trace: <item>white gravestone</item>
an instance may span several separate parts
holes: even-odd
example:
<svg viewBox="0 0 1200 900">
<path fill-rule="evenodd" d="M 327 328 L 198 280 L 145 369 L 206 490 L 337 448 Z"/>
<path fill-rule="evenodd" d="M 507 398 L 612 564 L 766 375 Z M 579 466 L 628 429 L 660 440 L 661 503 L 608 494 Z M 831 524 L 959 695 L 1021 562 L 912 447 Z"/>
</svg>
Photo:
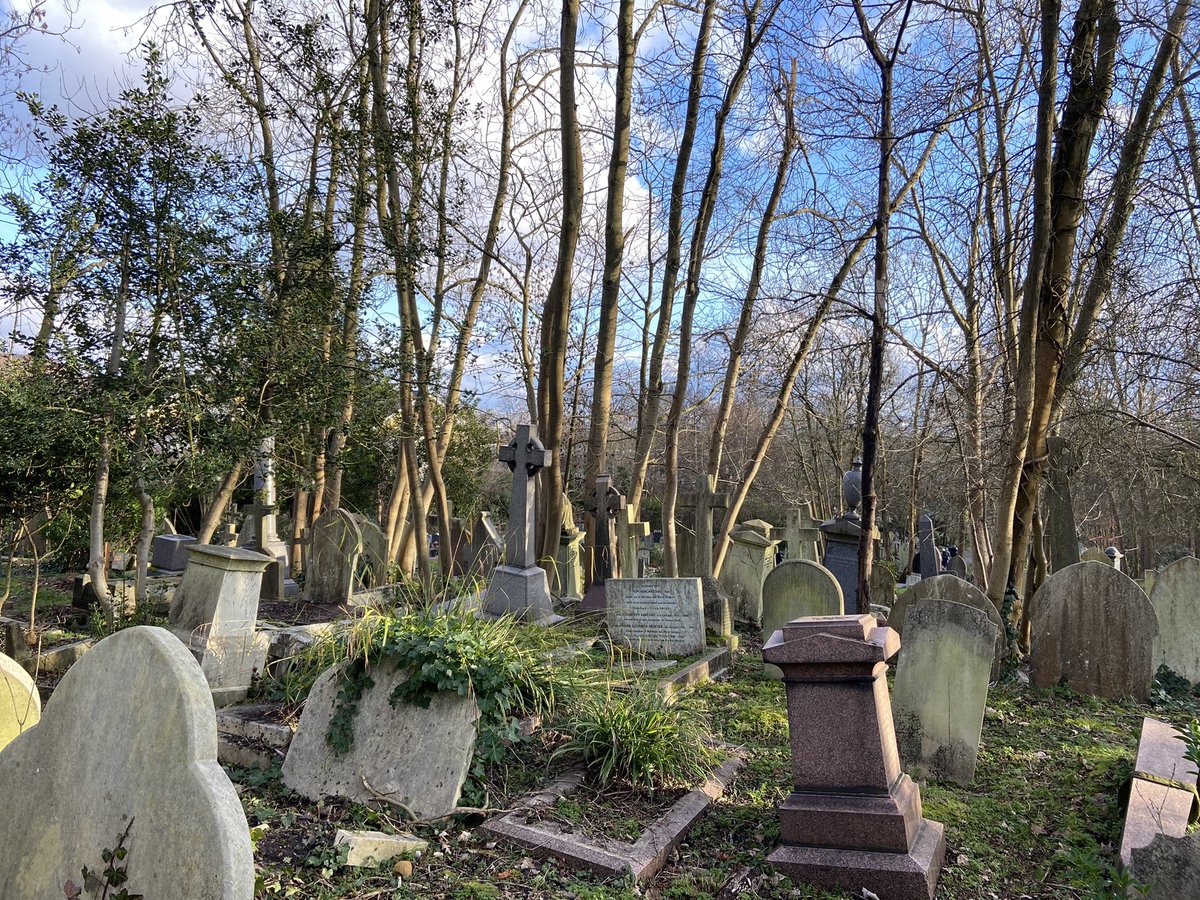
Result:
<svg viewBox="0 0 1200 900">
<path fill-rule="evenodd" d="M 354 591 L 356 570 L 363 548 L 363 535 L 352 514 L 340 507 L 323 513 L 312 528 L 311 566 L 305 581 L 305 597 L 309 602 L 347 604 Z"/>
<path fill-rule="evenodd" d="M 68 671 L 47 704 L 41 723 L 16 738 L 0 755 L 0 896 L 7 898 L 63 898 L 68 879 L 81 886 L 83 867 L 104 871 L 103 852 L 115 849 L 124 831 L 129 892 L 149 898 L 187 898 L 191 900 L 249 900 L 253 897 L 255 872 L 248 825 L 236 792 L 217 761 L 217 730 L 213 703 L 201 668 L 179 641 L 164 629 L 142 626 L 120 631 L 100 642 Z"/>
<path fill-rule="evenodd" d="M 983 610 L 944 600 L 925 600 L 911 604 L 906 611 L 904 636 L 897 666 L 892 700 L 894 724 L 901 761 L 907 772 L 917 778 L 924 775 L 965 786 L 971 782 L 975 772 L 997 629 Z"/>
<path fill-rule="evenodd" d="M 169 616 L 170 630 L 191 649 L 199 661 L 218 705 L 224 705 L 244 698 L 251 684 L 254 672 L 262 672 L 269 644 L 268 635 L 255 632 L 262 577 L 271 560 L 256 551 L 212 545 L 192 545 L 188 547 L 189 562 L 171 604 Z"/>
<path fill-rule="evenodd" d="M 40 698 L 35 684 L 22 666 L 6 655 L 0 653 L 0 751 L 18 735 L 37 724 L 40 718 L 41 709 Z"/>
<path fill-rule="evenodd" d="M 651 656 L 688 656 L 702 651 L 705 646 L 705 621 L 700 578 L 654 578 L 650 579 L 611 579 L 607 580 L 607 628 L 612 638 Z"/>
</svg>

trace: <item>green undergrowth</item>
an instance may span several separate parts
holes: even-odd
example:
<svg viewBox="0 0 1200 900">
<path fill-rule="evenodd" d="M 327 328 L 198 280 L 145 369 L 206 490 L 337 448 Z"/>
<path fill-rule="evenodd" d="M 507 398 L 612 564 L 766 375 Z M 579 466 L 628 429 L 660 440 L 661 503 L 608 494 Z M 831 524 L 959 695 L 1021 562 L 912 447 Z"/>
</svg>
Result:
<svg viewBox="0 0 1200 900">
<path fill-rule="evenodd" d="M 415 829 L 432 847 L 414 861 L 414 873 L 398 882 L 389 865 L 371 871 L 342 869 L 329 851 L 336 826 L 408 831 L 409 827 L 381 812 L 347 804 L 312 805 L 289 794 L 275 778 L 259 775 L 260 785 L 247 785 L 243 798 L 253 826 L 264 820 L 263 803 L 271 812 L 257 854 L 264 880 L 258 897 L 353 898 L 509 898 L 607 900 L 755 897 L 765 900 L 846 900 L 860 893 L 830 893 L 791 883 L 766 862 L 780 841 L 778 806 L 791 788 L 789 737 L 783 684 L 761 676 L 761 656 L 748 652 L 737 655 L 730 678 L 698 687 L 687 708 L 720 740 L 743 747 L 748 761 L 729 790 L 699 822 L 660 875 L 639 887 L 577 871 L 494 840 L 478 829 L 483 817 L 467 816 Z M 1151 715 L 1184 727 L 1200 714 L 1200 705 L 1190 690 L 1160 688 L 1150 704 L 1104 701 L 1059 690 L 1034 690 L 1011 675 L 990 690 L 976 777 L 968 788 L 929 782 L 921 785 L 924 816 L 944 824 L 948 850 L 937 890 L 939 900 L 1014 900 L 1018 898 L 1099 898 L 1124 896 L 1130 887 L 1113 866 L 1121 828 L 1120 787 L 1131 773 L 1142 716 Z M 577 754 L 560 752 L 571 735 L 565 721 L 562 734 L 547 728 L 481 768 L 473 803 L 505 808 L 576 761 Z M 630 840 L 652 810 L 645 802 L 623 807 L 594 780 L 592 786 L 553 807 L 550 816 L 616 837 Z"/>
</svg>

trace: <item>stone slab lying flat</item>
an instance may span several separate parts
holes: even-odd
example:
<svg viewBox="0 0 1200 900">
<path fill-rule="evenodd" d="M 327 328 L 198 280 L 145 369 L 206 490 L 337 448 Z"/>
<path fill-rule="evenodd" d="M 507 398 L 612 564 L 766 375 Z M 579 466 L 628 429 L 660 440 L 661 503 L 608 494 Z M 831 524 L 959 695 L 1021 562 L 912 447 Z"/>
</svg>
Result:
<svg viewBox="0 0 1200 900">
<path fill-rule="evenodd" d="M 712 680 L 724 673 L 731 666 L 732 656 L 730 647 L 728 645 L 711 649 L 700 659 L 659 682 L 658 691 L 669 700 L 681 694 L 698 684 Z"/>
<path fill-rule="evenodd" d="M 692 827 L 729 786 L 744 763 L 744 758 L 738 753 L 728 759 L 700 786 L 677 801 L 663 816 L 646 828 L 637 841 L 632 843 L 609 840 L 594 840 L 566 831 L 550 823 L 529 824 L 526 820 L 529 811 L 549 806 L 581 785 L 583 781 L 583 770 L 574 770 L 536 793 L 524 799 L 516 809 L 492 820 L 482 826 L 485 831 L 528 849 L 538 856 L 552 856 L 573 867 L 586 869 L 607 877 L 632 877 L 636 882 L 652 878 L 662 868 L 670 854 L 681 844 Z"/>
<path fill-rule="evenodd" d="M 392 835 L 376 831 L 350 831 L 339 829 L 335 837 L 334 846 L 348 845 L 346 865 L 352 867 L 374 867 L 404 853 L 422 850 L 428 846 L 428 842 L 409 834 Z"/>
</svg>

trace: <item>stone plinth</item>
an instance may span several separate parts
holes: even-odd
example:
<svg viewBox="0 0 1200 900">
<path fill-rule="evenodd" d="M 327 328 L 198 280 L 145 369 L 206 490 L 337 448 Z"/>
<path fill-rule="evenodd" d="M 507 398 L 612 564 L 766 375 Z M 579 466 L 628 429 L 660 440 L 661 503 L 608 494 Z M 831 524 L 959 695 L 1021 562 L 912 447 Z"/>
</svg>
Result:
<svg viewBox="0 0 1200 900">
<path fill-rule="evenodd" d="M 484 603 L 485 612 L 496 616 L 512 614 L 526 622 L 543 622 L 551 619 L 554 614 L 545 570 L 536 566 L 518 568 L 506 565 L 497 565 L 492 573 Z"/>
<path fill-rule="evenodd" d="M 945 850 L 943 825 L 922 818 L 919 789 L 901 772 L 885 675 L 886 660 L 899 650 L 899 639 L 891 629 L 877 626 L 873 616 L 815 616 L 794 621 L 773 634 L 763 650 L 764 660 L 782 669 L 786 687 L 794 789 L 780 807 L 783 843 L 768 860 L 794 881 L 859 893 L 862 887 L 890 900 L 932 897 Z"/>
<path fill-rule="evenodd" d="M 188 547 L 189 563 L 171 605 L 169 616 L 170 630 L 193 651 L 208 681 L 217 705 L 235 702 L 245 697 L 255 672 L 264 669 L 269 641 L 266 634 L 256 634 L 255 629 L 262 577 L 272 560 L 255 551 L 221 546 L 195 544 Z"/>
<path fill-rule="evenodd" d="M 155 536 L 152 543 L 151 554 L 151 564 L 154 568 L 166 571 L 182 571 L 186 568 L 188 560 L 186 547 L 197 543 L 197 539 L 193 536 L 173 534 Z"/>
</svg>

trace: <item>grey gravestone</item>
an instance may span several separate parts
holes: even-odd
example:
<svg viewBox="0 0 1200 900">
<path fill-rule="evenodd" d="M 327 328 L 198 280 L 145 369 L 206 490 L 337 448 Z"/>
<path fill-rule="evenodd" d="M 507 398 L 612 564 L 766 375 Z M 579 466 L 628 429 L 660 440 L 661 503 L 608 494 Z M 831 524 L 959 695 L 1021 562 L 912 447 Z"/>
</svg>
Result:
<svg viewBox="0 0 1200 900">
<path fill-rule="evenodd" d="M 731 544 L 718 579 L 737 603 L 739 613 L 751 622 L 760 623 L 762 618 L 762 586 L 767 575 L 774 567 L 777 542 L 770 537 L 771 525 L 761 520 L 752 520 L 738 525 L 731 534 Z"/>
<path fill-rule="evenodd" d="M 362 540 L 362 550 L 358 567 L 358 590 L 370 590 L 388 583 L 388 555 L 387 538 L 380 527 L 364 516 L 354 515 Z"/>
<path fill-rule="evenodd" d="M 1154 669 L 1163 664 L 1193 684 L 1200 682 L 1200 569 L 1200 560 L 1193 557 L 1185 557 L 1170 564 L 1154 577 L 1150 598 L 1156 614 L 1159 630 L 1155 650 Z"/>
<path fill-rule="evenodd" d="M 946 573 L 950 574 L 967 581 L 968 575 L 966 563 L 961 555 L 955 555 L 950 558 L 947 566 Z"/>
<path fill-rule="evenodd" d="M 726 492 L 718 491 L 717 479 L 710 475 L 701 475 L 697 481 L 697 488 L 684 494 L 680 499 L 680 508 L 686 511 L 682 529 L 677 525 L 677 532 L 686 534 L 691 545 L 684 554 L 682 542 L 677 551 L 681 573 L 707 578 L 713 574 L 713 534 L 716 521 L 716 511 L 728 508 L 729 498 Z"/>
<path fill-rule="evenodd" d="M 888 624 L 903 640 L 906 611 L 912 604 L 927 600 L 942 600 L 962 604 L 982 611 L 996 628 L 995 648 L 992 669 L 993 678 L 998 676 L 1000 664 L 1005 654 L 1005 628 L 998 611 L 984 593 L 977 587 L 953 575 L 943 574 L 932 578 L 919 580 L 897 596 L 888 619 Z"/>
<path fill-rule="evenodd" d="M 701 581 L 706 627 L 721 637 L 730 637 L 733 633 L 733 617 L 732 600 L 718 580 L 711 577 L 702 577 Z"/>
<path fill-rule="evenodd" d="M 705 645 L 705 623 L 700 578 L 609 579 L 607 594 L 607 626 L 611 638 L 652 656 L 688 656 L 701 651 Z"/>
<path fill-rule="evenodd" d="M 819 550 L 821 533 L 819 528 L 820 522 L 813 517 L 811 502 L 805 501 L 797 508 L 788 509 L 786 514 L 785 535 L 788 559 L 816 562 L 820 560 Z"/>
<path fill-rule="evenodd" d="M 762 637 L 765 644 L 774 632 L 795 619 L 812 616 L 839 616 L 844 614 L 843 592 L 836 578 L 823 566 L 807 560 L 788 560 L 777 566 L 767 576 L 763 585 Z M 782 671 L 770 664 L 764 664 L 765 671 L 772 678 L 782 678 Z"/>
<path fill-rule="evenodd" d="M 627 507 L 626 497 L 617 490 L 611 475 L 601 474 L 596 477 L 594 494 L 587 500 L 586 507 L 591 514 L 590 546 L 586 547 L 588 582 L 589 586 L 582 602 L 578 608 L 580 612 L 591 612 L 603 610 L 606 605 L 606 580 L 625 574 L 621 571 L 621 557 L 616 519 Z"/>
<path fill-rule="evenodd" d="M 547 573 L 552 591 L 557 597 L 582 599 L 584 582 L 582 560 L 582 547 L 586 534 L 576 526 L 574 508 L 565 492 L 562 496 L 562 521 L 554 571 Z"/>
<path fill-rule="evenodd" d="M 103 851 L 114 849 L 132 819 L 128 840 L 128 891 L 150 898 L 187 898 L 191 900 L 252 900 L 255 872 L 248 825 L 237 793 L 217 761 L 217 729 L 212 699 L 199 666 L 180 642 L 164 629 L 141 626 L 120 631 L 101 641 L 67 672 L 48 703 L 40 724 L 17 738 L 0 753 L 0 892 L 6 899 L 63 897 L 66 881 L 80 883 L 82 866 L 104 871 Z"/>
<path fill-rule="evenodd" d="M 551 455 L 537 438 L 536 426 L 521 424 L 512 443 L 500 449 L 499 457 L 513 472 L 504 564 L 496 566 L 492 573 L 484 603 L 485 611 L 492 615 L 512 614 L 526 621 L 541 622 L 553 617 L 552 602 L 545 570 L 536 565 L 535 489 L 534 478 L 541 469 L 550 464 Z"/>
<path fill-rule="evenodd" d="M 871 601 L 873 605 L 886 608 L 890 611 L 896 600 L 896 582 L 891 570 L 886 566 L 878 564 L 872 567 L 871 586 Z"/>
<path fill-rule="evenodd" d="M 1153 647 L 1160 630 L 1153 606 L 1137 584 L 1107 563 L 1082 562 L 1051 575 L 1034 596 L 1032 604 L 1031 639 L 1031 683 L 1036 687 L 1047 688 L 1062 683 L 1077 692 L 1108 699 L 1128 697 L 1148 700 L 1153 674 Z"/>
<path fill-rule="evenodd" d="M 353 515 L 345 510 L 339 508 L 324 512 L 313 526 L 310 570 L 305 580 L 305 599 L 312 603 L 348 603 L 354 591 L 357 566 L 363 547 L 362 533 Z"/>
<path fill-rule="evenodd" d="M 1156 835 L 1147 847 L 1133 849 L 1130 872 L 1135 883 L 1148 886 L 1148 892 L 1143 895 L 1148 900 L 1178 900 L 1200 897 L 1200 831 L 1183 837 L 1174 837 L 1163 834 Z"/>
<path fill-rule="evenodd" d="M 0 653 L 0 751 L 19 734 L 37 724 L 40 719 L 41 709 L 40 697 L 36 685 L 22 666 L 8 656 Z"/>
<path fill-rule="evenodd" d="M 934 525 L 932 519 L 927 515 L 922 515 L 919 520 L 918 529 L 920 561 L 920 575 L 924 578 L 929 578 L 942 573 L 940 551 L 936 544 L 934 533 Z"/>
<path fill-rule="evenodd" d="M 1049 467 L 1046 480 L 1046 502 L 1047 508 L 1046 527 L 1049 549 L 1049 560 L 1051 571 L 1057 571 L 1080 562 L 1078 534 L 1074 514 L 1070 482 L 1078 464 L 1076 456 L 1064 438 L 1053 436 L 1047 439 L 1049 454 Z"/>
<path fill-rule="evenodd" d="M 856 521 L 840 517 L 822 524 L 820 529 L 825 537 L 825 552 L 822 564 L 834 575 L 842 589 L 846 614 L 855 614 L 857 610 L 857 587 L 859 552 L 862 529 Z"/>
<path fill-rule="evenodd" d="M 472 529 L 471 550 L 473 571 L 480 576 L 489 576 L 493 569 L 504 561 L 505 544 L 488 511 L 480 511 L 474 521 Z"/>
<path fill-rule="evenodd" d="M 1089 562 L 1097 562 L 1104 565 L 1112 566 L 1112 561 L 1103 550 L 1096 548 L 1087 548 L 1080 556 L 1080 561 Z"/>
<path fill-rule="evenodd" d="M 996 638 L 997 627 L 982 610 L 943 600 L 926 600 L 909 605 L 905 615 L 904 636 L 898 662 L 893 693 L 893 718 L 901 761 L 907 772 L 915 777 L 925 774 L 966 787 L 974 777 Z"/>
<path fill-rule="evenodd" d="M 391 702 L 392 691 L 408 678 L 408 672 L 382 663 L 370 670 L 374 685 L 363 692 L 353 718 L 351 744 L 348 752 L 337 756 L 326 737 L 343 683 L 342 666 L 331 668 L 319 676 L 310 693 L 283 766 L 283 781 L 289 788 L 314 801 L 330 795 L 360 802 L 389 797 L 405 805 L 417 819 L 442 817 L 454 811 L 473 756 L 478 715 L 474 696 L 462 697 L 452 692 L 436 692 L 426 709 L 412 704 Z"/>
<path fill-rule="evenodd" d="M 262 673 L 270 640 L 266 634 L 255 632 L 261 580 L 270 560 L 256 551 L 212 545 L 193 544 L 188 547 L 189 562 L 170 606 L 169 621 L 171 632 L 193 651 L 208 681 L 214 700 L 221 705 L 245 698 L 256 673 Z"/>
<path fill-rule="evenodd" d="M 198 542 L 195 536 L 172 534 L 155 536 L 152 543 L 151 564 L 155 569 L 180 572 L 185 569 L 188 561 L 187 546 Z"/>
</svg>

